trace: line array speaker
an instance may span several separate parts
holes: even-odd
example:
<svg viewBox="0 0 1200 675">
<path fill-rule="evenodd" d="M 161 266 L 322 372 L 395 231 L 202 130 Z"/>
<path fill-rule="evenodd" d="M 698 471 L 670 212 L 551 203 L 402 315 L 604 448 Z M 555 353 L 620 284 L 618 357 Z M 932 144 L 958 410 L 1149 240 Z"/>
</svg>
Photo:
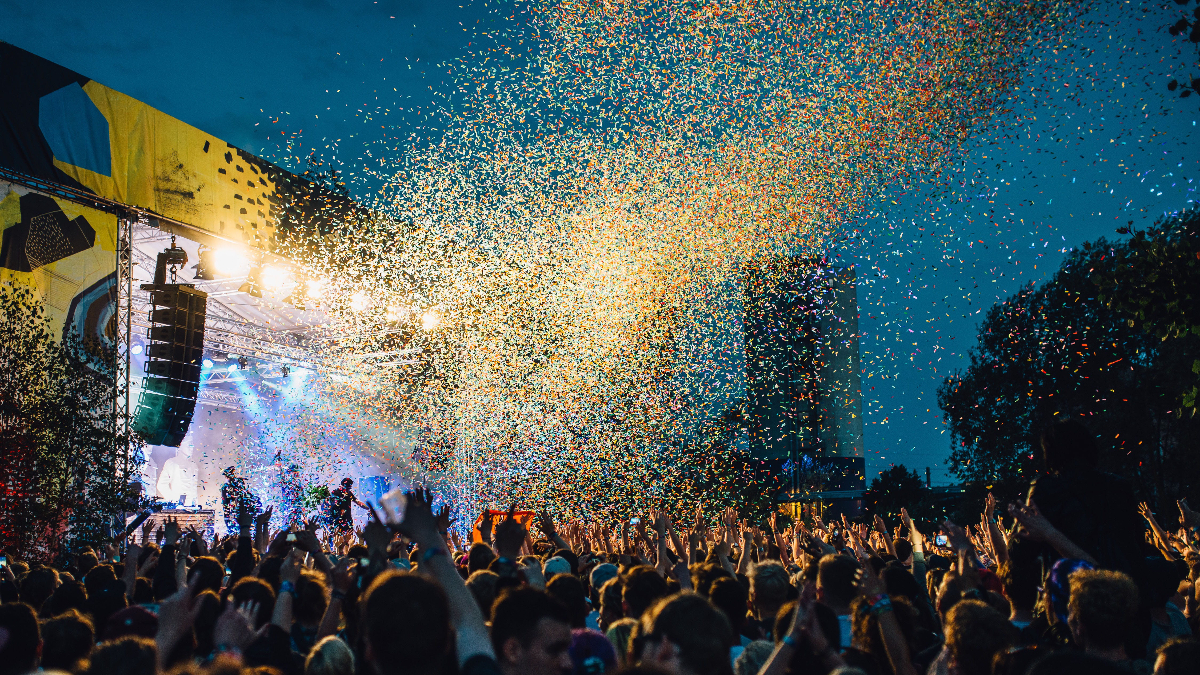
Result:
<svg viewBox="0 0 1200 675">
<path fill-rule="evenodd" d="M 151 326 L 148 332 L 149 343 L 146 350 L 145 377 L 134 420 L 134 428 L 148 444 L 178 447 L 187 433 L 194 411 L 200 380 L 207 295 L 188 284 L 142 284 L 141 289 L 150 291 L 152 309 L 149 317 Z"/>
</svg>

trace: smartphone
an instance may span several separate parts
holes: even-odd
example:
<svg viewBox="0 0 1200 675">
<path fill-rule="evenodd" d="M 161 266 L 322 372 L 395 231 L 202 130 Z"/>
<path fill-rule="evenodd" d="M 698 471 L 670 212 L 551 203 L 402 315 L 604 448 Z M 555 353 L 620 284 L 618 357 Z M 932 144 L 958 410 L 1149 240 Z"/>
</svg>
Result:
<svg viewBox="0 0 1200 675">
<path fill-rule="evenodd" d="M 948 546 L 948 540 L 947 536 L 943 535 L 938 535 L 935 539 L 936 544 L 939 546 Z"/>
<path fill-rule="evenodd" d="M 295 533 L 288 533 L 286 537 L 286 541 L 289 542 L 294 542 L 297 540 L 296 535 Z"/>
<path fill-rule="evenodd" d="M 7 567 L 7 560 L 6 556 L 0 556 L 0 568 Z"/>
<path fill-rule="evenodd" d="M 632 517 L 630 521 L 631 526 L 632 525 L 639 525 L 641 521 L 639 517 Z"/>
</svg>

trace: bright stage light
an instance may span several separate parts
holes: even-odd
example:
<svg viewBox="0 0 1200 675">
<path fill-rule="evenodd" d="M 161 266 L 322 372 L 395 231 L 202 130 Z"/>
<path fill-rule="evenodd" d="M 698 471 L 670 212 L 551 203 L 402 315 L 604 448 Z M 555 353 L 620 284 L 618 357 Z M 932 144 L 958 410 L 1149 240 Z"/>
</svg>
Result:
<svg viewBox="0 0 1200 675">
<path fill-rule="evenodd" d="M 397 322 L 401 320 L 407 312 L 407 308 L 397 305 L 390 305 L 386 311 L 386 319 L 390 322 Z"/>
<path fill-rule="evenodd" d="M 369 295 L 366 291 L 359 291 L 351 296 L 349 304 L 351 310 L 355 312 L 363 312 L 371 306 L 371 299 Z"/>
<path fill-rule="evenodd" d="M 228 367 L 228 372 L 232 373 L 237 372 L 238 368 L 238 364 L 230 364 Z"/>
<path fill-rule="evenodd" d="M 313 300 L 318 300 L 325 296 L 329 287 L 329 280 L 326 278 L 310 278 L 307 282 L 306 293 L 306 297 Z"/>
<path fill-rule="evenodd" d="M 143 352 L 143 346 L 139 344 L 135 344 L 130 350 L 131 354 L 138 355 Z"/>
<path fill-rule="evenodd" d="M 439 325 L 441 318 L 439 314 L 436 310 L 431 309 L 422 314 L 421 321 L 422 328 L 426 331 L 431 331 Z"/>
<path fill-rule="evenodd" d="M 235 248 L 228 247 L 214 251 L 213 256 L 213 263 L 217 271 L 223 275 L 228 276 L 236 276 L 246 273 L 251 263 L 243 252 Z"/>
<path fill-rule="evenodd" d="M 211 360 L 206 358 L 202 362 L 202 368 L 207 369 L 211 369 L 215 363 Z"/>
<path fill-rule="evenodd" d="M 290 270 L 279 266 L 271 265 L 263 268 L 261 276 L 262 285 L 268 290 L 275 292 L 282 292 L 288 289 L 294 284 Z"/>
</svg>

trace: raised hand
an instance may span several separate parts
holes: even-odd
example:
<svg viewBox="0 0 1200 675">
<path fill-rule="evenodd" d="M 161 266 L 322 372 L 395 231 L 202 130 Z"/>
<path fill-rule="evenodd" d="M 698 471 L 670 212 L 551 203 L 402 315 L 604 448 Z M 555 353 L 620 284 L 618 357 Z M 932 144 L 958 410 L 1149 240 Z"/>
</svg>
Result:
<svg viewBox="0 0 1200 675">
<path fill-rule="evenodd" d="M 1190 509 L 1186 497 L 1177 501 L 1177 506 L 1180 511 L 1180 523 L 1182 527 L 1193 528 L 1200 527 L 1200 513 Z"/>
<path fill-rule="evenodd" d="M 496 527 L 495 536 L 495 543 L 498 554 L 501 558 L 515 559 L 520 553 L 520 548 L 526 537 L 527 533 L 526 529 L 515 517 L 516 506 L 514 502 L 510 507 L 504 520 Z"/>
<path fill-rule="evenodd" d="M 444 502 L 442 506 L 435 515 L 435 522 L 437 527 L 440 532 L 447 532 L 456 521 L 451 516 L 451 506 Z"/>
<path fill-rule="evenodd" d="M 545 510 L 543 510 L 538 512 L 537 516 L 538 526 L 541 531 L 547 539 L 553 539 L 557 533 L 553 520 L 549 513 Z"/>
<path fill-rule="evenodd" d="M 158 626 L 155 638 L 157 650 L 159 671 L 163 671 L 169 665 L 168 660 L 174 647 L 185 634 L 189 634 L 200 611 L 202 605 L 194 599 L 199 586 L 199 578 L 195 577 L 190 584 L 181 585 L 178 591 L 160 603 L 158 614 Z"/>
<path fill-rule="evenodd" d="M 260 527 L 265 527 L 269 522 L 273 514 L 274 506 L 268 506 L 265 510 L 256 517 L 256 524 Z"/>
<path fill-rule="evenodd" d="M 265 634 L 269 624 L 264 624 L 261 629 L 255 630 L 255 624 L 259 609 L 259 602 L 249 601 L 235 606 L 233 602 L 229 602 L 224 612 L 218 616 L 213 632 L 213 639 L 218 651 L 229 648 L 241 651 L 260 636 Z"/>
</svg>

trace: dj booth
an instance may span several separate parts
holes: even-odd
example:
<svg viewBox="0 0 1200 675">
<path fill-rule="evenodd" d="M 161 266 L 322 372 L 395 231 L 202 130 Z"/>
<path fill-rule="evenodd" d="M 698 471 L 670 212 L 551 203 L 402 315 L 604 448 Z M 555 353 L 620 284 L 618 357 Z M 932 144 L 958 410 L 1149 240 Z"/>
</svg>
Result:
<svg viewBox="0 0 1200 675">
<path fill-rule="evenodd" d="M 146 543 L 142 537 L 143 528 L 147 523 L 151 523 L 150 536 L 150 541 L 155 542 L 155 533 L 159 527 L 165 527 L 166 522 L 170 519 L 177 520 L 181 533 L 187 532 L 190 527 L 194 528 L 204 536 L 207 541 L 211 542 L 214 536 L 215 528 L 215 511 L 210 509 L 198 509 L 176 508 L 162 510 L 151 514 L 147 520 L 133 531 L 131 535 L 134 542 L 140 545 Z M 126 520 L 127 525 L 135 520 L 138 516 L 133 515 Z"/>
</svg>

